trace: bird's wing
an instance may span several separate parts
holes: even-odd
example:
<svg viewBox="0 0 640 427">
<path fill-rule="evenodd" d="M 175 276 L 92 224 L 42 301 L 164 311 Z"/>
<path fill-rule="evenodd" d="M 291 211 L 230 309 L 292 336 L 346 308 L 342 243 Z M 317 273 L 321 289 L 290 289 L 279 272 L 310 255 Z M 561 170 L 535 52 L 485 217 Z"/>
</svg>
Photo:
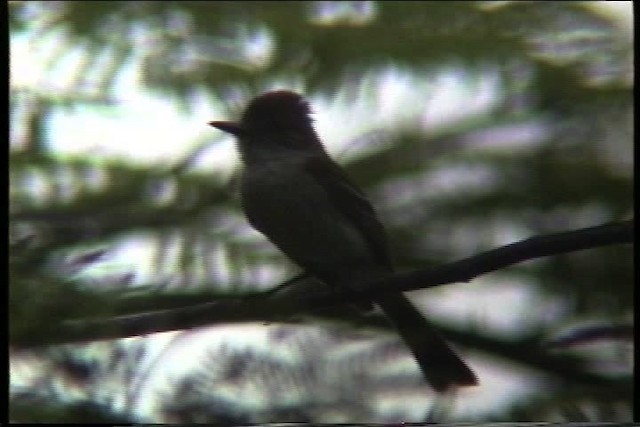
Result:
<svg viewBox="0 0 640 427">
<path fill-rule="evenodd" d="M 353 184 L 341 167 L 335 163 L 324 158 L 315 157 L 308 160 L 305 166 L 307 170 L 324 189 L 334 206 L 338 207 L 342 214 L 352 222 L 364 236 L 372 251 L 376 260 L 380 265 L 391 268 L 391 260 L 389 254 L 384 227 L 380 222 L 373 207 L 360 188 Z"/>
</svg>

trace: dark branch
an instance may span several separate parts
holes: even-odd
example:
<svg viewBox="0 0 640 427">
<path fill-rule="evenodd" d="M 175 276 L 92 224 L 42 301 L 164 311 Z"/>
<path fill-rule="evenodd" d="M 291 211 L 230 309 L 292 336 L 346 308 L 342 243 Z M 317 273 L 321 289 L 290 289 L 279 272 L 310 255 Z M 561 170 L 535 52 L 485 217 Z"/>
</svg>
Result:
<svg viewBox="0 0 640 427">
<path fill-rule="evenodd" d="M 406 273 L 401 273 L 372 284 L 361 291 L 346 294 L 333 292 L 325 286 L 304 276 L 291 281 L 273 291 L 248 297 L 230 298 L 179 308 L 97 320 L 82 319 L 64 322 L 55 333 L 48 336 L 46 342 L 34 342 L 22 340 L 13 344 L 23 347 L 106 339 L 112 339 L 233 322 L 251 322 L 290 321 L 293 315 L 304 313 L 312 313 L 317 317 L 333 319 L 337 317 L 353 319 L 352 313 L 346 316 L 344 304 L 338 314 L 326 308 L 339 304 L 360 300 L 370 300 L 379 295 L 389 292 L 407 291 L 469 280 L 482 274 L 494 271 L 524 261 L 551 255 L 615 244 L 633 243 L 633 220 L 628 221 L 533 238 L 499 248 L 449 264 Z"/>
<path fill-rule="evenodd" d="M 534 237 L 498 248 L 484 253 L 445 265 L 396 275 L 392 280 L 394 288 L 407 291 L 437 286 L 459 282 L 466 282 L 480 275 L 495 271 L 521 262 L 543 257 L 616 244 L 629 244 L 634 242 L 634 220 L 619 222 L 566 232 Z M 375 295 L 394 289 L 386 283 L 380 282 L 370 287 L 377 291 L 368 295 Z"/>
</svg>

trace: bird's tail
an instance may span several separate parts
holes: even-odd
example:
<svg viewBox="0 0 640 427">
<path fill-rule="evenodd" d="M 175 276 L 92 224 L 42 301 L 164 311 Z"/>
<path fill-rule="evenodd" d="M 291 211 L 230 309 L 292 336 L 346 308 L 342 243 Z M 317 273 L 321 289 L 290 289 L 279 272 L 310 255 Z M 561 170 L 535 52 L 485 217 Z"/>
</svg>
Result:
<svg viewBox="0 0 640 427">
<path fill-rule="evenodd" d="M 430 324 L 403 294 L 388 295 L 376 301 L 395 326 L 400 335 L 414 356 L 426 380 L 435 390 L 440 392 L 445 391 L 451 387 L 476 385 L 478 381 L 474 373 L 447 343 L 434 326 Z"/>
</svg>

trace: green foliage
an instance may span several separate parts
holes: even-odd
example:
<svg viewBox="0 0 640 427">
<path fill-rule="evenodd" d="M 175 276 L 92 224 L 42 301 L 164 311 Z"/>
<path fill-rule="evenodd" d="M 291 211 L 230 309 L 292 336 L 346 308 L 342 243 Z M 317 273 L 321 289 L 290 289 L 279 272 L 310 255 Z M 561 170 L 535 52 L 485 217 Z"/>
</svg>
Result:
<svg viewBox="0 0 640 427">
<path fill-rule="evenodd" d="M 611 21 L 583 2 L 411 2 L 9 2 L 11 37 L 26 34 L 32 49 L 55 37 L 55 52 L 40 52 L 52 74 L 78 48 L 82 57 L 63 90 L 46 78 L 32 88 L 11 87 L 10 216 L 10 341 L 15 347 L 25 342 L 47 342 L 62 322 L 162 309 L 204 298 L 254 292 L 262 286 L 258 273 L 265 268 L 284 276 L 291 268 L 281 256 L 246 234 L 228 180 L 223 173 L 194 171 L 192 162 L 201 152 L 181 153 L 173 164 L 159 166 L 111 159 L 99 155 L 72 157 L 50 150 L 48 143 L 65 137 L 48 127 L 57 114 L 71 109 L 96 112 L 96 107 L 118 108 L 117 80 L 129 62 L 137 65 L 144 88 L 189 112 L 198 96 L 210 97 L 234 112 L 253 96 L 273 87 L 288 87 L 329 101 L 343 100 L 343 115 L 335 128 L 354 121 L 357 105 L 364 105 L 369 117 L 360 127 L 367 149 L 383 139 L 384 145 L 349 158 L 345 167 L 370 195 L 386 224 L 398 269 L 418 268 L 468 256 L 518 239 L 625 219 L 632 215 L 632 45 Z M 165 394 L 155 421 L 236 423 L 294 420 L 324 421 L 328 409 L 314 400 L 313 385 L 322 382 L 327 396 L 337 397 L 362 420 L 414 420 L 405 413 L 382 416 L 378 409 L 346 396 L 365 383 L 350 376 L 377 350 L 335 364 L 309 353 L 303 363 L 289 363 L 275 355 L 264 356 L 260 375 L 241 372 L 235 378 L 194 373 L 174 382 L 180 386 Z M 544 259 L 509 269 L 509 281 L 526 283 L 566 308 L 550 322 L 545 317 L 533 320 L 538 331 L 550 334 L 579 320 L 610 322 L 628 321 L 632 313 L 632 251 L 627 247 L 612 247 Z M 473 419 L 514 420 L 526 417 L 569 420 L 585 417 L 584 405 L 600 409 L 610 404 L 631 408 L 631 396 L 587 386 L 573 393 L 573 383 L 531 390 L 530 399 L 514 399 L 502 413 L 487 413 Z M 156 274 L 134 299 L 126 276 L 87 279 L 81 272 L 101 262 L 90 256 L 136 236 L 147 236 L 154 244 Z M 441 75 L 457 77 L 464 93 L 460 111 L 478 100 L 482 80 L 497 82 L 484 109 L 432 125 L 430 118 Z M 225 391 L 230 384 L 258 388 L 265 396 L 287 383 L 276 384 L 282 371 L 299 394 L 295 404 L 277 401 L 252 413 L 250 408 L 230 404 Z M 389 101 L 379 87 L 386 71 L 411 84 L 396 122 L 377 123 Z M 417 397 L 425 392 L 409 380 L 385 377 L 376 390 L 393 394 L 400 390 Z M 54 386 L 48 396 L 51 420 L 71 421 L 58 413 L 63 396 Z M 226 353 L 223 368 L 258 356 L 241 351 Z M 321 381 L 329 371 L 343 369 L 344 388 Z M 126 357 L 104 357 L 98 365 L 116 368 Z M 39 378 L 54 384 L 64 370 L 51 369 Z M 594 418 L 627 417 L 625 409 L 615 414 L 595 410 Z M 24 419 L 24 400 L 15 400 L 16 419 Z M 52 361 L 54 348 L 38 351 L 39 360 Z M 87 411 L 73 412 L 78 422 L 94 421 Z M 459 332 L 471 337 L 484 326 L 479 323 Z M 150 376 L 155 366 L 152 362 L 134 375 Z M 213 353 L 202 366 L 213 371 L 217 362 Z M 324 341 L 326 348 L 339 349 L 343 340 Z M 98 380 L 83 385 L 85 391 L 100 386 Z M 477 347 L 491 356 L 502 356 L 488 347 Z M 450 418 L 469 419 L 472 415 L 454 413 Z M 116 285 L 108 293 L 95 285 Z M 498 302 L 490 309 L 510 311 Z M 174 142 L 187 147 L 191 141 Z"/>
</svg>

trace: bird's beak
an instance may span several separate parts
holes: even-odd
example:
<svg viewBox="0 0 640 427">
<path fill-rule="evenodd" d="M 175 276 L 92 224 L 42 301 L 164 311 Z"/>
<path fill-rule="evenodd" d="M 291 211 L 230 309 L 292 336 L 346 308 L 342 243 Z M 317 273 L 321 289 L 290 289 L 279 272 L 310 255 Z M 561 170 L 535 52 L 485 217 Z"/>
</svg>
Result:
<svg viewBox="0 0 640 427">
<path fill-rule="evenodd" d="M 242 128 L 239 124 L 235 122 L 219 121 L 212 121 L 208 123 L 209 125 L 219 129 L 235 136 L 240 136 L 242 132 Z"/>
</svg>

